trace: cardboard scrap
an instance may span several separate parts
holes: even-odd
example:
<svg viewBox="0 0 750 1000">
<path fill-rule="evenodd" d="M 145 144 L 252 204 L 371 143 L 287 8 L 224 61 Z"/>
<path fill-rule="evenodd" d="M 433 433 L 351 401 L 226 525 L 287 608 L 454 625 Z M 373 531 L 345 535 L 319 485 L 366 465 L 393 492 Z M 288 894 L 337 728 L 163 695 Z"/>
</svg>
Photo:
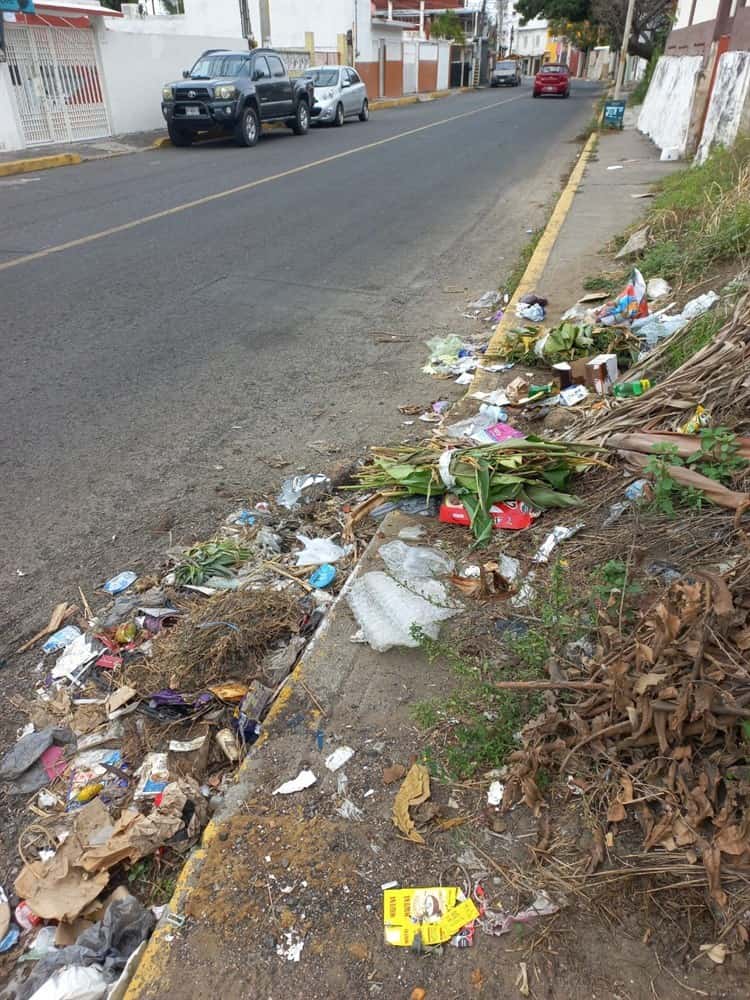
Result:
<svg viewBox="0 0 750 1000">
<path fill-rule="evenodd" d="M 145 816 L 133 810 L 125 810 L 115 824 L 100 799 L 95 799 L 73 814 L 73 828 L 49 862 L 34 861 L 24 866 L 14 884 L 16 894 L 27 901 L 33 912 L 43 919 L 71 923 L 84 914 L 89 918 L 88 908 L 96 900 L 109 881 L 108 870 L 123 860 L 134 862 L 151 853 L 183 831 L 185 847 L 198 835 L 207 817 L 207 806 L 196 782 L 188 777 L 165 787 L 160 806 Z M 185 807 L 192 803 L 192 812 Z M 187 825 L 182 817 L 189 816 Z"/>
<path fill-rule="evenodd" d="M 421 939 L 421 946 L 427 947 L 445 943 L 457 934 L 460 930 L 479 916 L 479 912 L 472 899 L 467 899 L 458 887 L 429 887 L 385 890 L 383 895 L 384 929 L 386 943 L 396 946 L 411 947 L 418 934 Z"/>
<path fill-rule="evenodd" d="M 26 864 L 19 874 L 14 885 L 16 894 L 27 901 L 33 912 L 43 919 L 73 922 L 90 903 L 97 898 L 108 882 L 109 876 L 105 870 L 91 877 L 82 867 L 81 859 L 88 849 L 102 837 L 106 838 L 112 829 L 111 817 L 103 804 L 95 799 L 75 813 L 72 831 L 51 859 L 45 862 L 37 861 Z"/>
<path fill-rule="evenodd" d="M 106 704 L 106 709 L 107 717 L 110 718 L 116 712 L 137 696 L 136 690 L 128 685 L 123 685 L 111 693 L 107 699 Z"/>
<path fill-rule="evenodd" d="M 425 844 L 424 840 L 417 830 L 409 812 L 410 807 L 420 805 L 430 797 L 430 778 L 427 768 L 419 764 L 414 764 L 406 776 L 395 798 L 392 818 L 395 825 L 409 840 L 419 844 Z"/>
<path fill-rule="evenodd" d="M 402 765 L 398 763 L 394 763 L 394 764 L 384 769 L 382 779 L 384 784 L 389 785 L 401 780 L 406 774 L 406 768 Z"/>
</svg>

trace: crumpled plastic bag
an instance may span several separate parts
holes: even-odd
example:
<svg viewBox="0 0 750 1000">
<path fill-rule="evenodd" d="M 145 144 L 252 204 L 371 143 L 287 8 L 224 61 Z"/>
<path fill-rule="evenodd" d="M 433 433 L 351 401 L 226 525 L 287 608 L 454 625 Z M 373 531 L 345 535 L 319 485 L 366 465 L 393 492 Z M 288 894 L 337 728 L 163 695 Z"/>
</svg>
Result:
<svg viewBox="0 0 750 1000">
<path fill-rule="evenodd" d="M 50 747 L 74 743 L 75 737 L 72 731 L 66 728 L 48 727 L 24 737 L 5 755 L 0 763 L 0 780 L 13 783 L 10 794 L 30 794 L 49 784 L 51 778 L 41 758 Z"/>
<path fill-rule="evenodd" d="M 346 598 L 364 638 L 375 651 L 383 652 L 395 646 L 416 648 L 420 641 L 411 633 L 414 625 L 431 638 L 437 638 L 441 622 L 460 613 L 461 606 L 450 598 L 446 586 L 440 581 L 433 578 L 435 574 L 447 574 L 453 571 L 454 563 L 435 549 L 409 546 L 398 539 L 381 547 L 380 552 L 389 572 L 373 571 L 366 573 L 355 581 Z"/>
<path fill-rule="evenodd" d="M 318 566 L 328 563 L 334 563 L 350 553 L 352 549 L 351 545 L 342 547 L 333 542 L 331 538 L 310 538 L 302 534 L 297 534 L 297 539 L 303 544 L 303 549 L 296 554 L 298 567 L 313 566 Z"/>
<path fill-rule="evenodd" d="M 78 969 L 82 971 L 90 971 L 87 967 L 96 966 L 99 977 L 105 988 L 118 977 L 130 956 L 150 935 L 156 922 L 153 914 L 148 910 L 132 895 L 110 902 L 101 920 L 82 932 L 74 945 L 50 951 L 38 962 L 32 974 L 23 986 L 19 1000 L 46 998 L 50 1000 L 59 1000 L 59 996 L 69 996 L 78 1000 L 79 993 L 43 992 L 49 985 L 50 976 L 57 979 L 58 970 Z M 105 993 L 80 993 L 80 997 L 100 997 Z M 97 980 L 91 979 L 91 989 L 95 988 Z"/>
<path fill-rule="evenodd" d="M 537 303 L 530 304 L 519 302 L 516 307 L 516 316 L 529 322 L 535 323 L 539 323 L 543 321 L 545 317 L 545 311 L 544 307 Z"/>
<path fill-rule="evenodd" d="M 601 325 L 608 326 L 629 325 L 632 321 L 648 316 L 648 305 L 646 297 L 646 282 L 638 268 L 633 268 L 629 282 L 615 301 L 607 303 L 596 311 L 596 321 Z"/>
<path fill-rule="evenodd" d="M 329 477 L 321 473 L 296 476 L 284 481 L 277 499 L 278 504 L 292 510 L 300 501 L 307 502 L 318 499 L 331 489 L 331 481 Z"/>
<path fill-rule="evenodd" d="M 439 575 L 447 575 L 453 572 L 455 565 L 454 561 L 436 549 L 423 546 L 410 546 L 403 541 L 397 539 L 381 546 L 379 553 L 391 573 L 399 579 L 407 581 L 412 578 L 422 578 L 427 579 Z"/>
<path fill-rule="evenodd" d="M 50 978 L 31 996 L 30 1000 L 102 1000 L 108 993 L 110 982 L 101 971 L 93 967 L 71 966 L 60 970 Z"/>
</svg>

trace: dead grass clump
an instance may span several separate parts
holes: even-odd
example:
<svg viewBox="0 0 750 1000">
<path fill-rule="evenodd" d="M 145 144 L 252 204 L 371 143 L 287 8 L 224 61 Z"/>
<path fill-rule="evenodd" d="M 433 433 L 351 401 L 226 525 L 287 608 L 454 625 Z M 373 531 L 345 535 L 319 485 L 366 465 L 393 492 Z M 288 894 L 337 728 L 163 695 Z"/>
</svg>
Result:
<svg viewBox="0 0 750 1000">
<path fill-rule="evenodd" d="M 194 603 L 176 625 L 155 638 L 153 657 L 133 663 L 127 668 L 125 680 L 143 696 L 165 688 L 187 692 L 202 689 L 210 684 L 231 679 L 250 680 L 255 673 L 262 657 L 271 647 L 298 631 L 302 614 L 297 596 L 289 590 L 264 590 L 232 591 Z"/>
</svg>

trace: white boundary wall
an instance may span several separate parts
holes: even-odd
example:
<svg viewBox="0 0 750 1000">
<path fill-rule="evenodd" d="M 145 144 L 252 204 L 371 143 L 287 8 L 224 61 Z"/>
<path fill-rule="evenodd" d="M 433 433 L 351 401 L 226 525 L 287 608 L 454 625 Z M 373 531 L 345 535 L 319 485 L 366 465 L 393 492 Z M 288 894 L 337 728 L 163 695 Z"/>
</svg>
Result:
<svg viewBox="0 0 750 1000">
<path fill-rule="evenodd" d="M 712 148 L 719 145 L 732 146 L 740 132 L 747 132 L 750 128 L 750 51 L 731 51 L 723 54 L 719 61 L 716 77 L 706 117 L 703 133 L 696 157 L 698 163 L 703 163 Z"/>
<path fill-rule="evenodd" d="M 122 19 L 111 24 L 97 25 L 96 33 L 105 95 L 109 110 L 113 134 L 148 130 L 163 127 L 164 121 L 161 111 L 161 94 L 163 85 L 181 78 L 182 71 L 191 67 L 204 49 L 215 48 L 246 49 L 246 42 L 240 37 L 207 37 L 163 32 L 163 23 L 173 19 L 167 17 L 152 17 L 140 19 Z"/>
<path fill-rule="evenodd" d="M 697 82 L 703 63 L 702 56 L 662 56 L 657 63 L 638 121 L 638 129 L 652 139 L 662 150 L 662 158 L 682 158 L 686 154 L 689 136 L 693 105 Z"/>
</svg>

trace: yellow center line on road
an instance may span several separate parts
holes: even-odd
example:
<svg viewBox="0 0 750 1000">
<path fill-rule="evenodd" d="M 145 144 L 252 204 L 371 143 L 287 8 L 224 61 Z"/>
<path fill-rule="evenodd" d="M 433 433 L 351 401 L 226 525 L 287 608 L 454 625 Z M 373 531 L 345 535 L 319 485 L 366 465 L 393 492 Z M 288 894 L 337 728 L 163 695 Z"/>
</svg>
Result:
<svg viewBox="0 0 750 1000">
<path fill-rule="evenodd" d="M 467 118 L 528 97 L 528 95 L 519 95 L 438 120 L 434 122 L 400 132 L 395 135 L 359 146 L 261 178 L 217 192 L 99 231 L 69 241 L 32 252 L 0 264 L 0 272 L 97 241 L 182 212 L 205 205 L 302 172 L 362 152 L 462 119 Z"/>
</svg>

